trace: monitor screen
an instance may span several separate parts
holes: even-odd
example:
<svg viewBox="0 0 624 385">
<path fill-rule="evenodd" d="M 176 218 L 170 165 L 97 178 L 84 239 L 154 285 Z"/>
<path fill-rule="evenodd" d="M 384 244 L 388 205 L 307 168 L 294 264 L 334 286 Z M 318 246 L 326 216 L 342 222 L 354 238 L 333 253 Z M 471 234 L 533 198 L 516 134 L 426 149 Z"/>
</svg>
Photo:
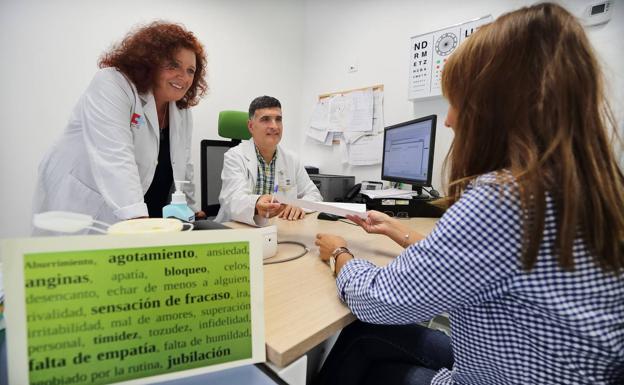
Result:
<svg viewBox="0 0 624 385">
<path fill-rule="evenodd" d="M 417 186 L 430 186 L 433 162 L 436 122 L 436 114 L 387 127 L 384 132 L 384 145 L 382 163 L 382 180 L 405 183 Z"/>
<path fill-rule="evenodd" d="M 219 196 L 221 189 L 221 174 L 223 167 L 224 155 L 229 149 L 237 144 L 238 142 L 217 140 L 201 140 L 201 205 L 202 209 L 209 217 L 217 215 L 219 208 Z"/>
</svg>

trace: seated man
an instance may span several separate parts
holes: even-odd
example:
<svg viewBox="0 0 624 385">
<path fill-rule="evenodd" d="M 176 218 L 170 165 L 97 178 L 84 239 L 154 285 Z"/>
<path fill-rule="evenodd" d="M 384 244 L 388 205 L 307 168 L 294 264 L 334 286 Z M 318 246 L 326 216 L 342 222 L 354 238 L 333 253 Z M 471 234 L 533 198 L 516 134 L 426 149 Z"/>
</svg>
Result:
<svg viewBox="0 0 624 385">
<path fill-rule="evenodd" d="M 223 222 L 232 220 L 260 226 L 265 225 L 268 218 L 276 216 L 290 220 L 298 220 L 305 216 L 304 211 L 299 207 L 279 203 L 279 196 L 316 201 L 323 201 L 319 191 L 309 177 L 299 159 L 294 153 L 288 152 L 279 144 L 283 131 L 281 105 L 277 99 L 267 96 L 262 96 L 253 100 L 249 108 L 248 128 L 252 136 L 251 140 L 243 142 L 225 153 L 222 175 L 222 187 L 219 198 L 220 209 L 215 221 Z M 277 187 L 278 192 L 274 198 L 272 195 Z"/>
</svg>

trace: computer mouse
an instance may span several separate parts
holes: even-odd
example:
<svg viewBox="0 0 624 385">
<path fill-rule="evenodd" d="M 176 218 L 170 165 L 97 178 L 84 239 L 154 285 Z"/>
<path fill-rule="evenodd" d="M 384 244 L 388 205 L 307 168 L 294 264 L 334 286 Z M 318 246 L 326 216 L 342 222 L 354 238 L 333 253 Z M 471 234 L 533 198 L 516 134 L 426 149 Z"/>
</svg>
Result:
<svg viewBox="0 0 624 385">
<path fill-rule="evenodd" d="M 343 218 L 343 217 L 336 215 L 324 212 L 320 212 L 317 218 L 320 220 L 325 220 L 336 221 L 339 219 Z"/>
</svg>

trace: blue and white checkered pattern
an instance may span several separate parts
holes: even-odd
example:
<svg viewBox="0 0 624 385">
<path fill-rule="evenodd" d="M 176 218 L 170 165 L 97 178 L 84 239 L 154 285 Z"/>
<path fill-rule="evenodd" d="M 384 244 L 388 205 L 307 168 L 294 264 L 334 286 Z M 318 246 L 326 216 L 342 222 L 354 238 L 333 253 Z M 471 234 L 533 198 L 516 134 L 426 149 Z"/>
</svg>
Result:
<svg viewBox="0 0 624 385">
<path fill-rule="evenodd" d="M 405 324 L 425 321 L 442 312 L 450 312 L 452 341 L 455 363 L 452 371 L 442 369 L 431 384 L 624 384 L 624 277 L 605 273 L 595 265 L 586 245 L 580 238 L 575 241 L 573 250 L 575 265 L 574 272 L 565 272 L 559 267 L 553 252 L 556 226 L 553 201 L 547 198 L 544 238 L 540 247 L 537 265 L 528 273 L 522 270 L 520 265 L 522 222 L 519 196 L 513 184 L 497 182 L 495 174 L 491 173 L 478 178 L 438 222 L 431 234 L 423 240 L 410 246 L 388 266 L 381 268 L 361 259 L 352 260 L 342 268 L 337 281 L 340 296 L 358 318 L 366 322 L 382 324 Z"/>
</svg>

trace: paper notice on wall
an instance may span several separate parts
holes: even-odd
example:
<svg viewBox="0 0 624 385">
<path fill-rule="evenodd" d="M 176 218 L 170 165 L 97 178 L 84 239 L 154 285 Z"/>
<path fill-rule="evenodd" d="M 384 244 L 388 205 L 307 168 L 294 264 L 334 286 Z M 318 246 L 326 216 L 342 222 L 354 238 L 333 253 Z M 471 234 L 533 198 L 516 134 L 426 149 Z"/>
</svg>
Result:
<svg viewBox="0 0 624 385">
<path fill-rule="evenodd" d="M 310 127 L 314 128 L 318 130 L 327 131 L 329 124 L 329 99 L 323 99 L 318 101 L 316 105 L 310 120 Z"/>
<path fill-rule="evenodd" d="M 325 144 L 327 141 L 328 136 L 333 136 L 330 132 L 325 129 L 326 130 L 321 130 L 314 127 L 310 127 L 307 132 L 307 136 L 317 141 Z"/>
<path fill-rule="evenodd" d="M 374 135 L 366 135 L 353 142 L 348 145 L 348 164 L 359 166 L 380 164 L 382 162 L 383 144 L 383 134 L 376 134 Z"/>
<path fill-rule="evenodd" d="M 479 18 L 429 33 L 414 36 L 410 38 L 410 53 L 408 81 L 408 99 L 426 98 L 441 95 L 441 80 L 444 67 L 449 57 L 460 44 L 482 25 L 493 21 L 492 15 Z"/>
<path fill-rule="evenodd" d="M 346 99 L 344 95 L 335 95 L 329 98 L 328 130 L 334 132 L 343 132 L 346 125 L 347 117 L 347 104 Z"/>
<path fill-rule="evenodd" d="M 345 95 L 346 107 L 346 123 L 343 131 L 347 132 L 369 132 L 372 130 L 373 116 L 373 91 L 371 88 L 366 90 L 351 92 Z"/>
<path fill-rule="evenodd" d="M 182 377 L 264 360 L 264 344 L 262 268 L 262 239 L 249 229 L 142 236 L 90 236 L 8 240 L 2 245 L 5 267 L 8 301 L 12 311 L 7 314 L 9 371 L 9 383 L 49 383 L 100 384 L 141 379 L 150 382 Z"/>
<path fill-rule="evenodd" d="M 373 99 L 373 114 L 372 127 L 373 133 L 382 133 L 384 130 L 383 104 L 383 90 L 375 90 L 373 94 L 374 98 Z"/>
</svg>

